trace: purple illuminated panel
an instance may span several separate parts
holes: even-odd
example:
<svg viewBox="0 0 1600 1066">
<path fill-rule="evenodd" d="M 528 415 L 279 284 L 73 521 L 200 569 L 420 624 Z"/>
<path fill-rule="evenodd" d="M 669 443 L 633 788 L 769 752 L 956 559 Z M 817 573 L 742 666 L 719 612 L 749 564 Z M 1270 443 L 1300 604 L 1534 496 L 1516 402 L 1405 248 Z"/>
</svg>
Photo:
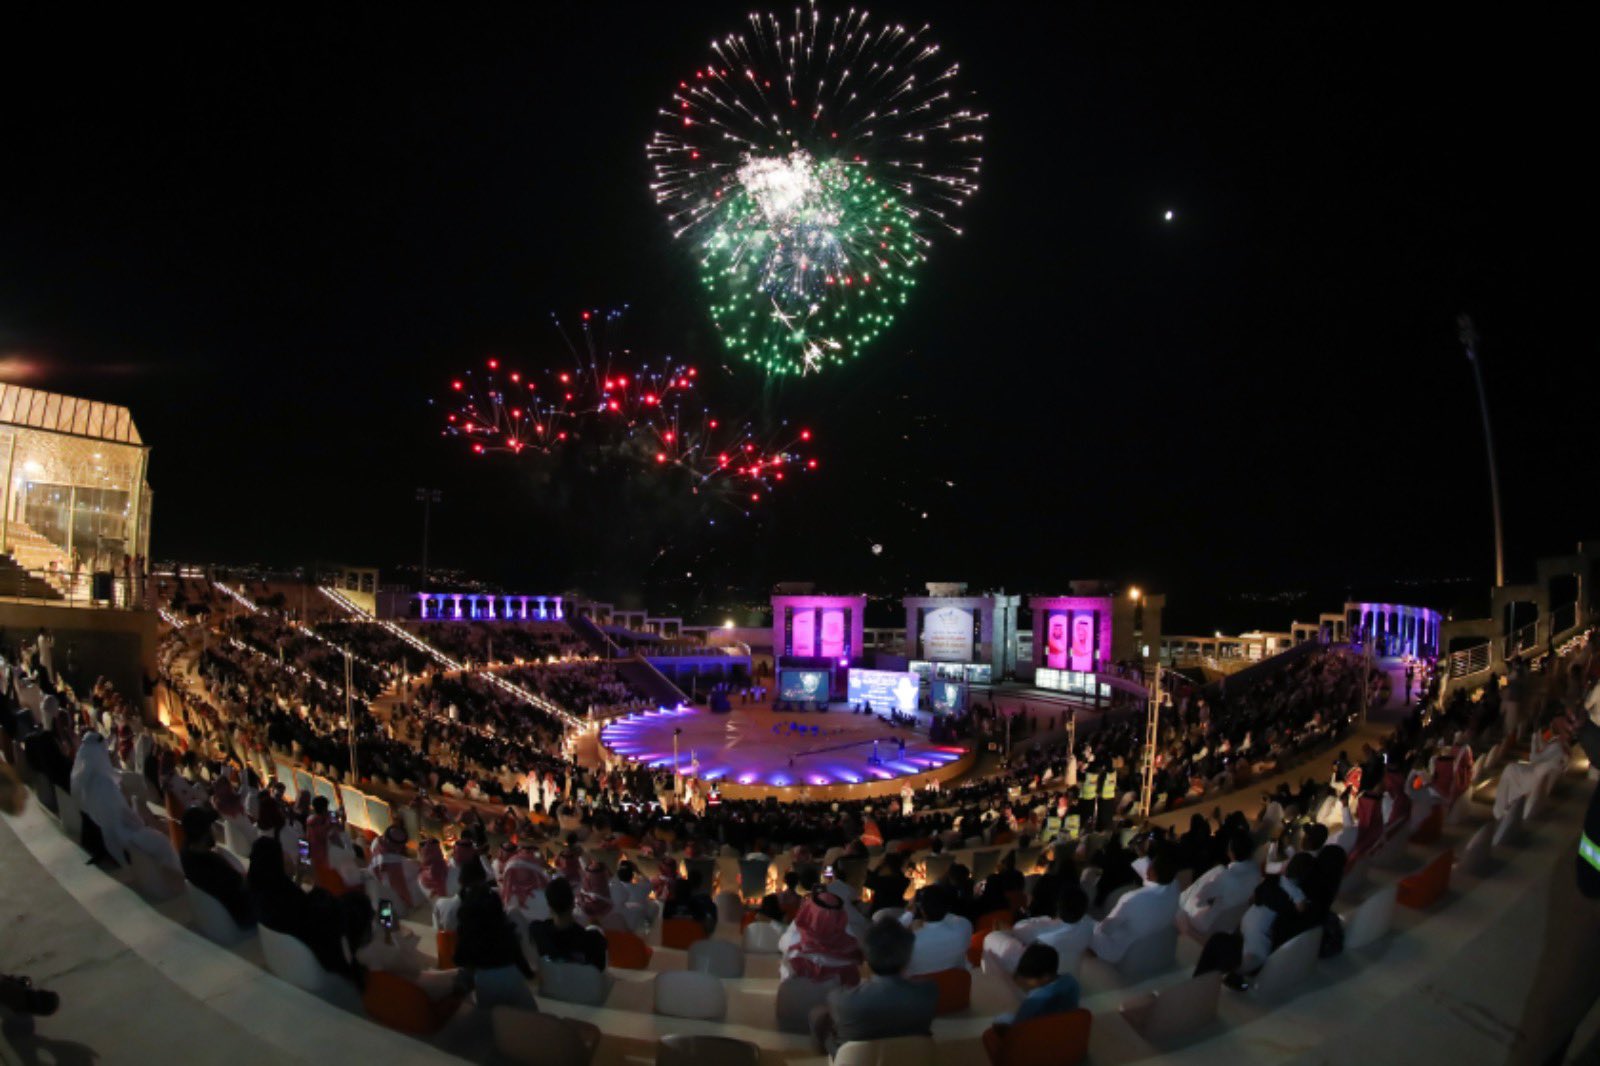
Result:
<svg viewBox="0 0 1600 1066">
<path fill-rule="evenodd" d="M 785 595 L 772 597 L 773 617 L 773 648 L 778 655 L 801 657 L 858 658 L 864 643 L 864 617 L 866 601 L 864 596 Z"/>
<path fill-rule="evenodd" d="M 1033 666 L 1089 672 L 1104 669 L 1112 660 L 1113 597 L 1107 596 L 1069 596 L 1065 597 L 1033 597 L 1028 601 L 1034 617 Z"/>
</svg>

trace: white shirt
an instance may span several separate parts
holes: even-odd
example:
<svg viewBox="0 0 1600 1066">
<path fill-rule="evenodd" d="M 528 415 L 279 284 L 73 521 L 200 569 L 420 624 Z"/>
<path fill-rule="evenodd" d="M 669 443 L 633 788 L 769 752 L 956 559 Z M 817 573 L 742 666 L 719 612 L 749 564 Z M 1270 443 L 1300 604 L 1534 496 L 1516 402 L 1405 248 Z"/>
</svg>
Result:
<svg viewBox="0 0 1600 1066">
<path fill-rule="evenodd" d="M 1256 864 L 1249 860 L 1240 860 L 1210 869 L 1181 894 L 1180 906 L 1192 917 L 1212 908 L 1225 909 L 1248 901 L 1262 877 Z"/>
<path fill-rule="evenodd" d="M 903 917 L 903 924 L 913 928 L 915 939 L 911 959 L 903 973 L 907 977 L 950 969 L 966 969 L 966 955 L 973 933 L 971 923 L 960 915 L 950 914 L 939 922 L 924 922 L 920 928 L 914 928 L 914 920 L 908 921 Z"/>
<path fill-rule="evenodd" d="M 1056 928 L 1050 929 L 1038 935 L 1035 942 L 1055 948 L 1059 957 L 1059 973 L 1076 972 L 1077 961 L 1088 947 L 1095 930 L 1095 923 L 1086 917 L 1074 923 L 1058 922 Z"/>
<path fill-rule="evenodd" d="M 1015 938 L 1024 945 L 1031 944 L 1043 934 L 1060 927 L 1064 924 L 1061 920 L 1050 917 L 1032 917 L 1016 923 L 1010 931 Z"/>
<path fill-rule="evenodd" d="M 1276 912 L 1265 906 L 1254 905 L 1247 909 L 1241 923 L 1241 932 L 1243 939 L 1243 948 L 1242 953 L 1248 970 L 1250 960 L 1259 965 L 1264 962 L 1271 952 L 1271 929 L 1276 917 Z"/>
<path fill-rule="evenodd" d="M 1096 955 L 1109 962 L 1119 961 L 1133 942 L 1173 922 L 1179 905 L 1179 894 L 1176 884 L 1150 883 L 1121 897 L 1111 913 L 1095 927 L 1091 942 Z"/>
</svg>

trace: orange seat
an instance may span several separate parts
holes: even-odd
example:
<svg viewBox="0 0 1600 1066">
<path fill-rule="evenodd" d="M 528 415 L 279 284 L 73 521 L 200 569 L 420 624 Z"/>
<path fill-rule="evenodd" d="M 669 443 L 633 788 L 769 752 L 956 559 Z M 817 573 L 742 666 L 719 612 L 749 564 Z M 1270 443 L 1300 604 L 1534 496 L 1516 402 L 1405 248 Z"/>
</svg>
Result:
<svg viewBox="0 0 1600 1066">
<path fill-rule="evenodd" d="M 914 976 L 911 980 L 934 983 L 938 989 L 938 998 L 936 1008 L 936 1014 L 942 1015 L 954 1013 L 965 1009 L 970 1005 L 972 980 L 971 972 L 965 969 L 948 969 L 931 973 Z"/>
<path fill-rule="evenodd" d="M 1421 870 L 1401 880 L 1398 885 L 1396 900 L 1400 905 L 1418 909 L 1427 907 L 1441 898 L 1448 889 L 1451 869 L 1454 861 L 1454 852 L 1447 849 Z"/>
<path fill-rule="evenodd" d="M 974 926 L 975 934 L 982 935 L 995 930 L 999 922 L 1003 920 L 1009 925 L 1014 917 L 1012 910 L 997 910 L 979 916 Z"/>
<path fill-rule="evenodd" d="M 366 975 L 363 996 L 363 1005 L 367 1014 L 382 1025 L 413 1035 L 426 1036 L 438 1032 L 455 1014 L 461 1003 L 461 995 L 453 994 L 438 1001 L 432 1000 L 420 987 L 397 975 L 382 971 L 371 971 Z"/>
<path fill-rule="evenodd" d="M 341 896 L 350 891 L 350 887 L 333 867 L 324 865 L 316 868 L 314 872 L 314 883 L 336 897 Z"/>
<path fill-rule="evenodd" d="M 653 953 L 652 949 L 637 935 L 624 930 L 607 930 L 606 933 L 608 966 L 615 968 L 640 970 L 647 969 Z"/>
<path fill-rule="evenodd" d="M 455 965 L 455 953 L 458 940 L 458 932 L 453 930 L 449 931 L 436 931 L 437 969 L 452 969 Z"/>
<path fill-rule="evenodd" d="M 970 940 L 966 958 L 971 966 L 980 966 L 984 941 L 987 934 L 982 932 L 975 932 Z"/>
<path fill-rule="evenodd" d="M 1441 839 L 1445 809 L 1443 805 L 1437 805 L 1422 822 L 1413 833 L 1410 839 L 1412 843 L 1423 844 L 1431 844 L 1436 843 Z"/>
<path fill-rule="evenodd" d="M 707 938 L 704 926 L 694 919 L 675 918 L 663 920 L 661 927 L 661 942 L 664 947 L 686 950 L 694 943 Z"/>
<path fill-rule="evenodd" d="M 983 1033 L 982 1041 L 992 1066 L 1074 1066 L 1087 1056 L 1092 1016 L 1090 1010 L 1080 1009 L 1042 1016 L 1000 1029 L 993 1026 Z"/>
</svg>

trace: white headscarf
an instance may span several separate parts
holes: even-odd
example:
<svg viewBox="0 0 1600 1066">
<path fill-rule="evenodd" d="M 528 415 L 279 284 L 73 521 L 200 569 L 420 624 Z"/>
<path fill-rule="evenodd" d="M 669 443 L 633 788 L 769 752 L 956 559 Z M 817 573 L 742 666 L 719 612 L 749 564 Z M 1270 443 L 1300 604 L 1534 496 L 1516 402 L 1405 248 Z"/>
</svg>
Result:
<svg viewBox="0 0 1600 1066">
<path fill-rule="evenodd" d="M 144 823 L 122 793 L 119 776 L 113 768 L 104 738 L 98 732 L 90 731 L 83 736 L 70 776 L 70 793 L 84 814 L 91 818 L 100 830 L 107 850 L 120 863 L 126 862 L 128 850 L 135 848 L 174 870 L 182 869 L 169 837 Z"/>
</svg>

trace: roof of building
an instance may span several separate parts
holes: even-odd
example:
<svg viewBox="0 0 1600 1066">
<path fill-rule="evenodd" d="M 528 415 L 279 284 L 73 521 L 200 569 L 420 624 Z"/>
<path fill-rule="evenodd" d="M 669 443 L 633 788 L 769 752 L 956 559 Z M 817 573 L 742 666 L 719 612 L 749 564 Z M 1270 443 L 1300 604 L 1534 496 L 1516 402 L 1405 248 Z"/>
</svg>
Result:
<svg viewBox="0 0 1600 1066">
<path fill-rule="evenodd" d="M 141 447 L 145 446 L 127 407 L 0 382 L 0 423 Z"/>
</svg>

